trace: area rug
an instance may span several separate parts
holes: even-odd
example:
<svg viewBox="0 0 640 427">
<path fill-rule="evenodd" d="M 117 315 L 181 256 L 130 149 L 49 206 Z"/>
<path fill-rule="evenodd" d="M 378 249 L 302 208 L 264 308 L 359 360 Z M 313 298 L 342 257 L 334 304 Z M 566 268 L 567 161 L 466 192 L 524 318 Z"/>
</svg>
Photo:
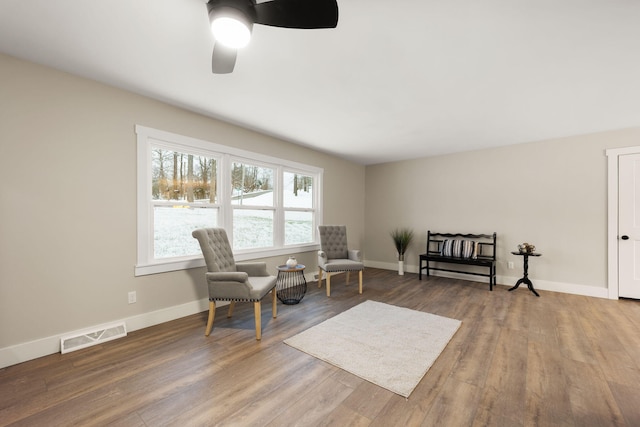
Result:
<svg viewBox="0 0 640 427">
<path fill-rule="evenodd" d="M 461 325 L 461 321 L 427 313 L 369 300 L 283 341 L 288 345 L 349 372 L 368 381 L 407 398 L 429 369 Z"/>
</svg>

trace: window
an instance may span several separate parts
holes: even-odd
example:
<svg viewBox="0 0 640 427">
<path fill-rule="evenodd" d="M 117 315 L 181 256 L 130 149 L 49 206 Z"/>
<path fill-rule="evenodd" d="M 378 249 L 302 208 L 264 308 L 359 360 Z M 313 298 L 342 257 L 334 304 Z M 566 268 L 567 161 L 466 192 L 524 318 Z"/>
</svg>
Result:
<svg viewBox="0 0 640 427">
<path fill-rule="evenodd" d="M 241 250 L 274 247 L 275 204 L 274 197 L 275 170 L 271 167 L 254 165 L 238 161 L 232 163 L 230 180 L 232 193 L 231 202 L 233 213 L 233 241 L 232 245 L 234 250 Z"/>
<path fill-rule="evenodd" d="M 204 265 L 198 243 L 190 234 L 196 228 L 220 226 L 226 229 L 237 260 L 288 254 L 319 249 L 315 231 L 321 220 L 321 201 L 322 169 L 270 157 L 225 146 L 140 126 L 135 126 L 138 137 L 138 261 L 136 267 L 136 275 L 150 274 L 194 267 Z"/>
<path fill-rule="evenodd" d="M 285 245 L 290 245 L 312 241 L 315 235 L 313 202 L 314 177 L 307 174 L 285 171 L 283 177 L 283 193 L 284 227 Z"/>
</svg>

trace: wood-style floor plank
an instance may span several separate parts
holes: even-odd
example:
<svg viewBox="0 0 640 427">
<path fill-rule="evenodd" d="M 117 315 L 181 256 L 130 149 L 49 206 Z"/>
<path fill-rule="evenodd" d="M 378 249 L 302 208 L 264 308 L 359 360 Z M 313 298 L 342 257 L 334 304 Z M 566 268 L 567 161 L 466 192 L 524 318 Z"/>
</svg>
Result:
<svg viewBox="0 0 640 427">
<path fill-rule="evenodd" d="M 277 319 L 271 319 L 270 310 L 262 310 L 262 341 L 255 341 L 252 304 L 237 304 L 233 318 L 226 319 L 226 307 L 219 307 L 211 337 L 205 337 L 206 312 L 130 333 L 127 337 L 64 355 L 56 354 L 0 370 L 0 426 L 228 426 L 554 426 L 640 426 L 640 301 L 626 300 L 615 301 L 542 291 L 539 299 L 526 290 L 510 292 L 502 285 L 489 292 L 488 284 L 433 276 L 419 281 L 415 275 L 369 268 L 364 273 L 364 294 L 357 294 L 357 280 L 345 286 L 343 274 L 334 276 L 330 298 L 312 282 L 301 304 L 289 306 L 279 304 Z M 408 399 L 402 397 L 284 344 L 284 340 L 369 299 L 462 320 L 459 330 Z"/>
</svg>

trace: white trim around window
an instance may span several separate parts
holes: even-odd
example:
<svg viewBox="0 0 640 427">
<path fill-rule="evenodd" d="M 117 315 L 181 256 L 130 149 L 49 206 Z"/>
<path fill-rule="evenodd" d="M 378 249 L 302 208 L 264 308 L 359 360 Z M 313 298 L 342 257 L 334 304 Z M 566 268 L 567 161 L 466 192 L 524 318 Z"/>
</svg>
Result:
<svg viewBox="0 0 640 427">
<path fill-rule="evenodd" d="M 174 202 L 180 207 L 208 209 L 216 213 L 217 226 L 224 227 L 233 242 L 233 209 L 260 209 L 271 212 L 273 219 L 273 245 L 254 249 L 234 250 L 234 256 L 237 261 L 283 255 L 318 250 L 319 244 L 316 229 L 318 224 L 322 224 L 322 193 L 323 169 L 207 141 L 142 126 L 136 124 L 137 144 L 137 260 L 135 268 L 135 276 L 160 273 L 203 266 L 204 262 L 201 253 L 182 256 L 167 256 L 157 259 L 154 253 L 154 208 L 169 203 L 152 199 L 152 149 L 159 147 L 177 152 L 206 156 L 217 161 L 217 196 L 215 202 L 207 203 L 190 203 L 183 200 Z M 273 192 L 275 196 L 272 206 L 253 206 L 249 203 L 241 207 L 232 203 L 231 165 L 235 161 L 272 169 L 274 173 Z M 283 177 L 288 173 L 299 174 L 312 178 L 312 205 L 303 207 L 291 206 L 283 206 Z M 285 214 L 287 213 L 300 213 L 312 221 L 311 241 L 285 245 Z"/>
</svg>

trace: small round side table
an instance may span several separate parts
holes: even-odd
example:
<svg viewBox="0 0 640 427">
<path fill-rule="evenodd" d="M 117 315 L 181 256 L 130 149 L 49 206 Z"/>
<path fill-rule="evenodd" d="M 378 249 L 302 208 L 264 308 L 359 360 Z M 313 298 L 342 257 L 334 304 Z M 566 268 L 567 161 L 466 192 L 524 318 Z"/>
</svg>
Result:
<svg viewBox="0 0 640 427">
<path fill-rule="evenodd" d="M 303 298 L 306 293 L 307 287 L 307 283 L 304 274 L 305 265 L 299 264 L 291 268 L 286 265 L 281 265 L 277 267 L 278 272 L 276 284 L 276 291 L 278 299 L 284 304 L 289 305 L 298 304 Z"/>
<path fill-rule="evenodd" d="M 528 277 L 528 256 L 538 257 L 542 255 L 541 253 L 528 252 L 519 252 L 513 251 L 512 254 L 514 255 L 523 256 L 523 264 L 524 274 L 522 278 L 518 280 L 516 284 L 508 290 L 511 291 L 516 289 L 521 285 L 519 284 L 525 283 L 530 291 L 538 297 L 540 296 L 535 290 L 531 281 Z"/>
</svg>

